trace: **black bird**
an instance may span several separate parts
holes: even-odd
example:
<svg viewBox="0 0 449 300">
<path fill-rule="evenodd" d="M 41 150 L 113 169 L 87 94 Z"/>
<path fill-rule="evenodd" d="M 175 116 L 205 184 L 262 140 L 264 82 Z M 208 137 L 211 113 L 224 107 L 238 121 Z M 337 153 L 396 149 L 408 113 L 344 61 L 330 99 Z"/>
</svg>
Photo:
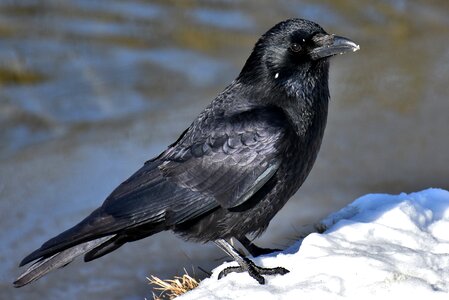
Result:
<svg viewBox="0 0 449 300">
<path fill-rule="evenodd" d="M 237 78 L 207 106 L 177 140 L 158 156 L 146 162 L 143 167 L 115 189 L 107 198 L 103 204 L 78 224 L 48 241 L 21 261 L 20 266 L 36 261 L 13 283 L 17 287 L 25 285 L 43 276 L 53 269 L 65 266 L 78 256 L 83 255 L 86 262 L 100 257 L 129 242 L 135 241 L 165 230 L 171 230 L 187 239 L 202 242 L 213 241 L 236 261 L 240 266 L 227 268 L 219 274 L 219 278 L 231 272 L 247 272 L 261 284 L 265 282 L 263 275 L 284 274 L 289 271 L 280 267 L 271 269 L 258 267 L 226 241 L 234 237 L 253 255 L 264 253 L 267 249 L 256 247 L 247 237 L 248 233 L 258 237 L 266 228 L 270 221 L 302 184 L 311 170 L 320 147 L 326 123 L 329 97 L 328 82 L 329 57 L 349 51 L 356 51 L 360 47 L 348 39 L 326 33 L 318 24 L 302 19 L 289 19 L 274 26 L 257 41 L 251 54 Z"/>
</svg>

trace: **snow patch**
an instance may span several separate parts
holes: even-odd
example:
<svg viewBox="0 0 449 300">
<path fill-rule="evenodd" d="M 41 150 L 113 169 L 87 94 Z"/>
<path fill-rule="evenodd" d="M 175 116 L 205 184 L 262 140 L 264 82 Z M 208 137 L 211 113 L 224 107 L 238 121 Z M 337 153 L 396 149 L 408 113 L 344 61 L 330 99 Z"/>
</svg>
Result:
<svg viewBox="0 0 449 300">
<path fill-rule="evenodd" d="M 260 285 L 246 273 L 233 273 L 218 281 L 217 274 L 224 268 L 235 264 L 234 262 L 226 263 L 216 268 L 211 278 L 204 280 L 199 287 L 178 298 L 182 300 L 195 299 L 358 299 L 384 298 L 427 297 L 431 299 L 449 299 L 449 191 L 437 189 L 428 189 L 417 193 L 396 195 L 376 194 L 363 196 L 339 211 L 330 215 L 321 222 L 321 226 L 328 229 L 323 233 L 312 233 L 285 251 L 253 259 L 257 264 L 266 267 L 283 266 L 291 271 L 283 276 L 266 276 L 266 285 Z"/>
</svg>

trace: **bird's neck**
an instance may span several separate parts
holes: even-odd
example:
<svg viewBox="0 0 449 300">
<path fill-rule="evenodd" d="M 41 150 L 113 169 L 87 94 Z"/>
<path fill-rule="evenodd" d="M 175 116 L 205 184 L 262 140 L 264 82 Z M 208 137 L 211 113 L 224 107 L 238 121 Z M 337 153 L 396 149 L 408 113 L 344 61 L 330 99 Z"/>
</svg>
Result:
<svg viewBox="0 0 449 300">
<path fill-rule="evenodd" d="M 284 102 L 282 106 L 299 136 L 304 136 L 311 131 L 313 131 L 322 136 L 327 119 L 329 97 L 330 98 L 328 83 L 328 68 L 321 70 L 308 80 L 292 80 L 284 85 L 283 92 L 284 96 L 280 97 Z"/>
<path fill-rule="evenodd" d="M 300 137 L 314 137 L 309 133 L 313 132 L 320 137 L 323 134 L 327 119 L 329 94 L 323 92 L 323 95 L 318 96 L 297 102 L 290 105 L 285 105 L 283 109 L 296 133 Z"/>
<path fill-rule="evenodd" d="M 253 104 L 257 106 L 264 104 L 268 106 L 276 106 L 282 109 L 288 117 L 291 124 L 298 136 L 305 136 L 309 130 L 315 130 L 321 134 L 326 124 L 329 98 L 328 79 L 328 63 L 324 62 L 315 67 L 310 74 L 298 74 L 298 76 L 292 76 L 282 81 L 274 81 L 269 78 L 264 80 L 257 81 L 253 80 L 249 82 L 239 82 L 239 85 L 245 86 L 242 90 L 249 93 L 243 97 L 250 101 L 245 106 Z"/>
</svg>

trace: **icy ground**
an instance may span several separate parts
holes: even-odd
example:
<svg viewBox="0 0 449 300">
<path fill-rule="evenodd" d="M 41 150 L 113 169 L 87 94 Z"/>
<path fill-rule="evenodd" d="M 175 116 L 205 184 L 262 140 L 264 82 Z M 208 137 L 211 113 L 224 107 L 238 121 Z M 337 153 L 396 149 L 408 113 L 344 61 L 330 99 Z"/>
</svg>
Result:
<svg viewBox="0 0 449 300">
<path fill-rule="evenodd" d="M 199 287 L 178 299 L 312 299 L 429 299 L 449 299 L 449 191 L 437 189 L 428 189 L 417 193 L 396 195 L 376 194 L 363 196 L 341 210 L 329 216 L 321 222 L 327 229 L 323 234 L 316 233 L 310 234 L 301 242 L 280 253 L 254 259 L 257 264 L 267 267 L 283 266 L 291 271 L 283 276 L 266 276 L 266 285 L 260 285 L 246 273 L 232 274 L 218 281 L 217 276 L 222 269 L 236 263 L 225 263 L 214 270 L 212 278 L 204 280 Z"/>
</svg>

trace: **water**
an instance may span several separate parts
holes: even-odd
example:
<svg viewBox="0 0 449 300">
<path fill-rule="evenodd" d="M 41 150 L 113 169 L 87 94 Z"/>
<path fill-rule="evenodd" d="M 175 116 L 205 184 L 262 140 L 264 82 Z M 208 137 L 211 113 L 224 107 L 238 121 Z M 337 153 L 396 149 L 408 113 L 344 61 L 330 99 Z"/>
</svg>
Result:
<svg viewBox="0 0 449 300">
<path fill-rule="evenodd" d="M 187 243 L 167 232 L 129 245 L 97 261 L 87 264 L 77 262 L 25 288 L 13 289 L 11 283 L 18 273 L 17 265 L 21 258 L 49 238 L 76 223 L 101 203 L 111 190 L 147 160 L 160 152 L 180 134 L 207 103 L 236 76 L 259 35 L 280 20 L 297 16 L 317 21 L 328 31 L 349 37 L 362 45 L 359 52 L 334 59 L 331 70 L 331 107 L 325 139 L 316 165 L 303 187 L 272 222 L 260 243 L 265 246 L 280 247 L 287 245 L 307 226 L 362 194 L 377 192 L 393 193 L 414 191 L 429 187 L 449 188 L 449 135 L 449 84 L 449 5 L 447 1 L 277 1 L 87 1 L 1 1 L 0 6 L 0 239 L 0 296 L 6 299 L 140 299 L 152 296 L 145 277 L 153 274 L 166 278 L 198 266 L 211 270 L 224 257 L 214 246 Z"/>
</svg>

